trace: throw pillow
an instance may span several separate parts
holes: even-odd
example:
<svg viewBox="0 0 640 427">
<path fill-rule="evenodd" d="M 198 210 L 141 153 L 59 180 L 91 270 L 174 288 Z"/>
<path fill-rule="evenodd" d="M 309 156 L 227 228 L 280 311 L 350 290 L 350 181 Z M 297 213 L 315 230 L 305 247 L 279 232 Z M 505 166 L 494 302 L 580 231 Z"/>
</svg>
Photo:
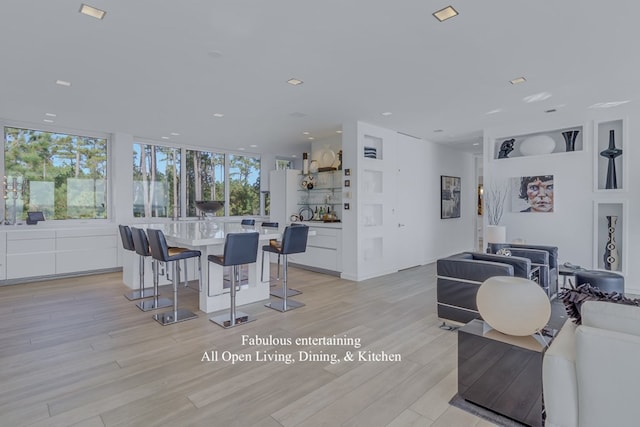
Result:
<svg viewBox="0 0 640 427">
<path fill-rule="evenodd" d="M 565 289 L 560 292 L 559 295 L 563 302 L 568 316 L 572 318 L 576 324 L 581 325 L 581 307 L 583 302 L 588 300 L 599 301 L 604 301 L 629 305 L 640 306 L 640 299 L 631 299 L 626 297 L 622 294 L 615 292 L 609 293 L 601 291 L 599 288 L 591 286 L 589 283 L 584 283 L 573 289 Z"/>
</svg>

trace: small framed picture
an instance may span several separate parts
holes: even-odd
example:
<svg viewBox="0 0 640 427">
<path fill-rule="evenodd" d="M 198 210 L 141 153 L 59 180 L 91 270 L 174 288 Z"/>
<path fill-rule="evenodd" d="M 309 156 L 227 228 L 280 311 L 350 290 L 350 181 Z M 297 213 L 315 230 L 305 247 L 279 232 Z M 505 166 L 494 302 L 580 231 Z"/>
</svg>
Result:
<svg viewBox="0 0 640 427">
<path fill-rule="evenodd" d="M 351 174 L 351 172 L 349 168 L 345 169 L 344 170 L 345 176 L 350 176 Z"/>
<path fill-rule="evenodd" d="M 344 182 L 344 186 L 346 187 L 350 187 L 350 180 L 345 180 Z"/>
<path fill-rule="evenodd" d="M 445 176 L 441 176 L 441 219 L 460 218 L 461 209 L 460 205 L 461 199 L 461 177 Z"/>
</svg>

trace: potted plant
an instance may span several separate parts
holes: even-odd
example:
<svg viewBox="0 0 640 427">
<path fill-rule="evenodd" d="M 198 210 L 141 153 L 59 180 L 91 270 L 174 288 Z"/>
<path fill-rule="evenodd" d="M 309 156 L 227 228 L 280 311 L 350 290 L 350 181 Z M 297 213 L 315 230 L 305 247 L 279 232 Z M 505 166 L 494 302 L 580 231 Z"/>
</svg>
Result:
<svg viewBox="0 0 640 427">
<path fill-rule="evenodd" d="M 503 214 L 508 190 L 507 185 L 499 185 L 492 182 L 489 191 L 485 191 L 485 203 L 488 222 L 489 224 L 486 235 L 487 243 L 506 243 L 506 226 L 499 225 Z"/>
</svg>

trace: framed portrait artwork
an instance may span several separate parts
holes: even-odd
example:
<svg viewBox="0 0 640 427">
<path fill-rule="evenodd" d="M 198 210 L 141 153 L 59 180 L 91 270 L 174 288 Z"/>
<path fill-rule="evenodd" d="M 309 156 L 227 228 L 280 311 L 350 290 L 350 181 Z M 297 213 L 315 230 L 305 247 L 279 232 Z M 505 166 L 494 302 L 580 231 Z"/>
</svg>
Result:
<svg viewBox="0 0 640 427">
<path fill-rule="evenodd" d="M 512 178 L 511 187 L 511 207 L 512 212 L 542 213 L 550 213 L 554 212 L 554 175 L 538 175 L 536 176 L 525 176 Z"/>
<path fill-rule="evenodd" d="M 441 176 L 441 219 L 459 218 L 461 210 L 461 177 L 445 176 Z"/>
</svg>

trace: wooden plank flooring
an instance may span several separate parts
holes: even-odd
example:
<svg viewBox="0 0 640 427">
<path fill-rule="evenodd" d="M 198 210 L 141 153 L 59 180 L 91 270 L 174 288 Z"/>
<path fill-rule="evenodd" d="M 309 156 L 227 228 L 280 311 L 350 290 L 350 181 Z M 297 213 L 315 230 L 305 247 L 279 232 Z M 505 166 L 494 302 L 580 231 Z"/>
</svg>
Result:
<svg viewBox="0 0 640 427">
<path fill-rule="evenodd" d="M 241 307 L 258 318 L 255 322 L 225 330 L 207 320 L 210 316 L 198 311 L 199 319 L 163 327 L 151 318 L 153 312 L 142 312 L 122 295 L 128 290 L 117 273 L 0 287 L 0 425 L 7 426 L 286 426 L 487 426 L 491 424 L 447 404 L 456 391 L 456 333 L 439 329 L 436 314 L 434 265 L 428 265 L 361 282 L 354 282 L 290 267 L 290 285 L 304 293 L 294 298 L 307 306 L 283 314 L 257 303 Z M 362 347 L 305 345 L 263 346 L 242 345 L 242 335 L 265 338 L 344 337 L 360 338 Z M 299 351 L 318 356 L 336 354 L 339 359 L 358 350 L 401 355 L 401 362 L 343 361 L 333 364 L 327 361 L 300 361 Z M 248 354 L 254 360 L 234 363 L 201 361 L 204 353 Z M 180 307 L 197 311 L 198 295 L 193 289 L 182 288 L 179 296 Z M 293 354 L 294 364 L 257 360 L 257 354 Z M 161 290 L 166 295 L 172 293 L 169 288 Z"/>
</svg>

